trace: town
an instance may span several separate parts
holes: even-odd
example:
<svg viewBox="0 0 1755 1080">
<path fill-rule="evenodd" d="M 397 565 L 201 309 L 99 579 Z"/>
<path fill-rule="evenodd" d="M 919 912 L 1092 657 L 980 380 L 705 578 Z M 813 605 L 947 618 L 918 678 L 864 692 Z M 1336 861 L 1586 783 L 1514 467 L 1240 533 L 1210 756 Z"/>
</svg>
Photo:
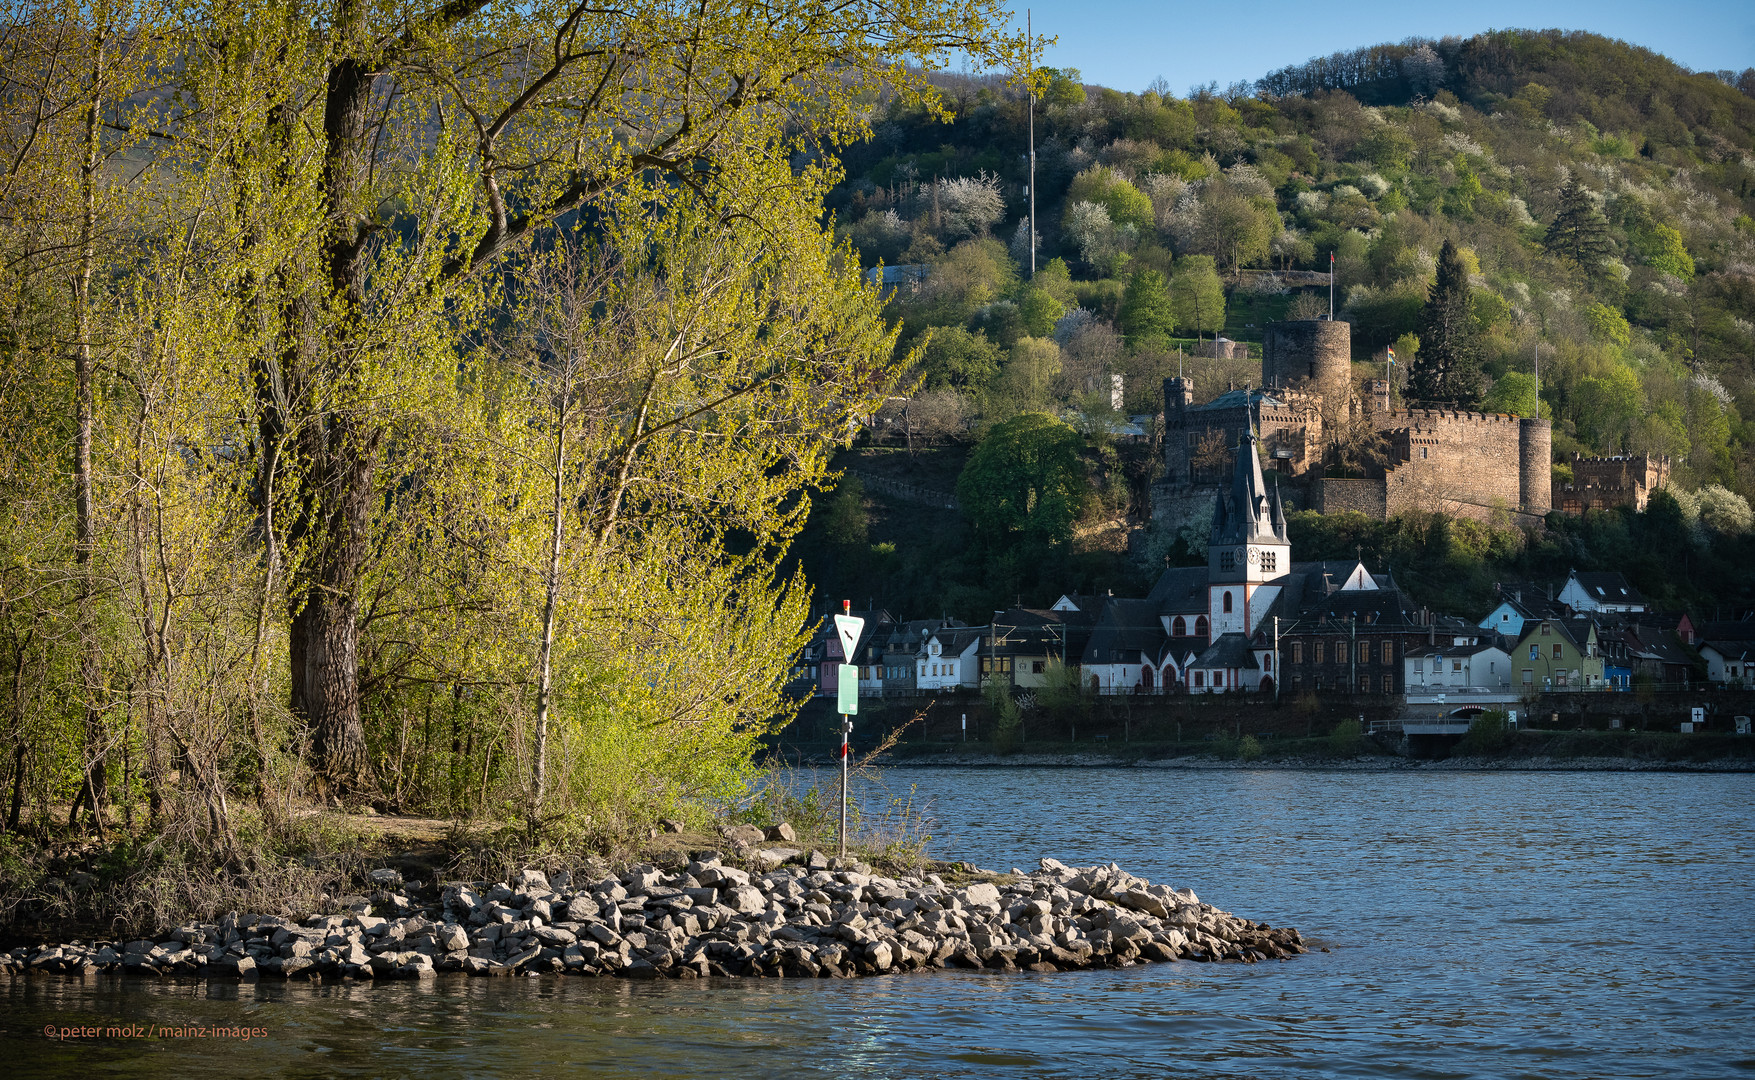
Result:
<svg viewBox="0 0 1755 1080">
<path fill-rule="evenodd" d="M 1563 582 L 1503 582 L 1496 587 L 1497 605 L 1484 614 L 1433 611 L 1415 603 L 1390 574 L 1356 561 L 1297 561 L 1288 537 L 1282 493 L 1265 481 L 1256 410 L 1274 399 L 1259 395 L 1248 407 L 1228 484 L 1213 493 L 1207 566 L 1166 568 L 1146 597 L 1064 594 L 1048 607 L 998 609 L 984 626 L 953 619 L 901 619 L 881 608 L 860 610 L 864 627 L 850 658 L 831 627 L 816 635 L 792 671 L 795 694 L 833 696 L 842 664 L 856 664 L 860 698 L 886 699 L 995 692 L 1026 695 L 1062 682 L 1094 696 L 1243 694 L 1264 701 L 1306 695 L 1392 706 L 1399 730 L 1460 734 L 1484 711 L 1504 710 L 1515 724 L 1519 708 L 1547 694 L 1740 688 L 1755 680 L 1755 618 L 1719 621 L 1688 612 L 1658 612 L 1620 573 L 1573 570 Z M 1748 716 L 1733 719 L 1739 733 L 1748 733 Z"/>
</svg>

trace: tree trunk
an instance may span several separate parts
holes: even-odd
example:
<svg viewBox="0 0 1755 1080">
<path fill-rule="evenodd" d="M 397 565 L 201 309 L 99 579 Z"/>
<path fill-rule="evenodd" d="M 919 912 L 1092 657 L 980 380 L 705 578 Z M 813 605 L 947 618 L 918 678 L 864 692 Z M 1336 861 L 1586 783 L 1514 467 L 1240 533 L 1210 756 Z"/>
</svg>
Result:
<svg viewBox="0 0 1755 1080">
<path fill-rule="evenodd" d="M 338 788 L 351 791 L 363 782 L 367 773 L 367 759 L 357 682 L 357 618 L 352 596 L 337 596 L 318 588 L 292 618 L 290 641 L 292 709 L 311 724 L 313 736 L 313 764 L 322 778 Z"/>
<path fill-rule="evenodd" d="M 101 100 L 104 87 L 107 41 L 101 28 L 93 45 L 90 97 L 85 104 L 85 151 L 81 174 L 80 263 L 73 282 L 77 338 L 73 358 L 75 382 L 76 446 L 74 474 L 76 505 L 76 556 L 79 572 L 80 671 L 84 711 L 83 777 L 80 797 L 89 803 L 93 825 L 100 837 L 105 834 L 102 811 L 106 785 L 107 735 L 98 701 L 103 675 L 93 609 L 97 588 L 93 559 L 96 544 L 92 465 L 94 409 L 91 342 L 93 334 L 90 290 L 94 273 L 97 218 L 96 188 L 101 149 Z M 76 799 L 68 824 L 76 822 L 80 805 Z"/>
<path fill-rule="evenodd" d="M 329 67 L 324 114 L 325 159 L 322 186 L 329 221 L 323 254 L 330 296 L 303 298 L 289 307 L 288 342 L 300 342 L 305 326 L 326 326 L 321 344 L 307 343 L 300 351 L 294 399 L 305 408 L 323 408 L 323 414 L 306 417 L 296 441 L 309 471 L 303 480 L 301 533 L 310 534 L 312 553 L 293 588 L 294 598 L 290 639 L 291 707 L 312 726 L 314 764 L 321 778 L 333 788 L 355 790 L 370 777 L 358 687 L 358 615 L 355 592 L 367 558 L 375 457 L 380 434 L 366 429 L 348 413 L 359 393 L 357 344 L 349 340 L 350 318 L 359 311 L 363 290 L 360 262 L 365 233 L 367 169 L 367 108 L 376 76 L 360 58 L 341 56 Z M 364 13 L 358 0 L 341 0 L 336 9 L 336 38 L 345 42 L 361 28 Z M 338 301 L 339 313 L 321 310 Z"/>
</svg>

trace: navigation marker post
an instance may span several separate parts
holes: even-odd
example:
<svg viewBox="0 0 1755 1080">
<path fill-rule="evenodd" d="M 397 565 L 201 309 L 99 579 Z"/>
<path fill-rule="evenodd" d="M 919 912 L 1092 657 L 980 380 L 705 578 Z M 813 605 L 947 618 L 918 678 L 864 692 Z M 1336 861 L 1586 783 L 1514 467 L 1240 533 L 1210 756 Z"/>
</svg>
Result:
<svg viewBox="0 0 1755 1080">
<path fill-rule="evenodd" d="M 841 781 L 839 826 L 839 853 L 843 858 L 846 853 L 846 815 L 847 811 L 849 738 L 852 727 L 851 717 L 858 713 L 858 670 L 854 663 L 856 650 L 864 625 L 864 620 L 850 615 L 850 601 L 844 600 L 841 614 L 835 616 L 835 625 L 844 660 L 838 670 L 837 697 L 838 710 L 841 714 L 841 745 L 840 749 Z"/>
</svg>

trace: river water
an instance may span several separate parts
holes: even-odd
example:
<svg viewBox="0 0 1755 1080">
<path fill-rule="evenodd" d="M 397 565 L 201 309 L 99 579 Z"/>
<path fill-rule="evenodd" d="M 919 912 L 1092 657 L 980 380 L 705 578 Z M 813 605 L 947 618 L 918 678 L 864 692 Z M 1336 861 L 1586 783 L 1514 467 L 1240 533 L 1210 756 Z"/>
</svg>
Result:
<svg viewBox="0 0 1755 1080">
<path fill-rule="evenodd" d="M 1053 975 L 946 972 L 849 981 L 719 980 L 661 984 L 560 978 L 464 979 L 365 986 L 147 984 L 137 981 L 29 979 L 0 988 L 0 1044 L 22 1075 L 323 1077 L 508 1075 L 850 1077 L 1694 1077 L 1755 1075 L 1755 776 L 1746 774 L 1462 773 L 893 768 L 882 781 L 896 795 L 912 793 L 936 821 L 933 853 L 996 869 L 1031 868 L 1042 854 L 1073 864 L 1111 861 L 1240 915 L 1298 927 L 1319 950 L 1283 963 L 1208 965 L 1185 962 Z M 179 1040 L 45 1039 L 43 1027 L 135 1022 L 257 1028 L 256 1038 L 196 1034 Z"/>
</svg>

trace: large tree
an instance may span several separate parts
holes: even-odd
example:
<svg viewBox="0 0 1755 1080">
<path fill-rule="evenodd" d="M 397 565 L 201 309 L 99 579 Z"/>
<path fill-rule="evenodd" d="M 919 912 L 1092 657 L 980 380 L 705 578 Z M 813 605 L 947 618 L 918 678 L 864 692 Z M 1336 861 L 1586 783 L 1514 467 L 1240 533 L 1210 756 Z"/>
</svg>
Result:
<svg viewBox="0 0 1755 1080">
<path fill-rule="evenodd" d="M 1046 413 L 1025 413 L 997 424 L 975 448 L 957 483 L 957 495 L 964 512 L 980 539 L 994 546 L 1025 540 L 1054 544 L 1067 541 L 1090 496 L 1082 458 L 1083 440 L 1076 430 Z"/>
<path fill-rule="evenodd" d="M 1559 196 L 1559 209 L 1544 238 L 1544 246 L 1553 254 L 1572 263 L 1587 273 L 1594 274 L 1602 262 L 1613 254 L 1613 247 L 1609 239 L 1607 222 L 1588 189 L 1579 184 L 1576 179 L 1568 179 L 1562 187 Z"/>
<path fill-rule="evenodd" d="M 166 189 L 190 195 L 190 229 L 216 253 L 204 270 L 226 274 L 256 396 L 257 493 L 280 506 L 288 582 L 291 707 L 308 725 L 318 770 L 338 787 L 356 785 L 369 771 L 359 688 L 361 601 L 379 545 L 375 521 L 384 497 L 381 469 L 406 396 L 444 367 L 445 338 L 468 333 L 502 262 L 564 215 L 630 220 L 652 205 L 693 199 L 727 214 L 790 229 L 836 177 L 824 152 L 866 134 L 864 96 L 880 84 L 931 105 L 924 72 L 958 49 L 1017 70 L 993 0 L 913 0 L 880 8 L 788 2 L 754 11 L 741 3 L 644 1 L 612 8 L 574 3 L 455 0 L 428 6 L 337 0 L 328 3 L 192 4 L 180 12 L 173 82 L 157 124 Z M 767 380 L 755 375 L 724 393 L 744 393 Z"/>
<path fill-rule="evenodd" d="M 1416 401 L 1436 404 L 1473 405 L 1479 397 L 1479 361 L 1476 329 L 1471 308 L 1468 271 L 1454 242 L 1446 240 L 1440 251 L 1436 279 L 1421 310 L 1418 323 L 1419 349 L 1409 374 L 1408 395 Z"/>
</svg>

